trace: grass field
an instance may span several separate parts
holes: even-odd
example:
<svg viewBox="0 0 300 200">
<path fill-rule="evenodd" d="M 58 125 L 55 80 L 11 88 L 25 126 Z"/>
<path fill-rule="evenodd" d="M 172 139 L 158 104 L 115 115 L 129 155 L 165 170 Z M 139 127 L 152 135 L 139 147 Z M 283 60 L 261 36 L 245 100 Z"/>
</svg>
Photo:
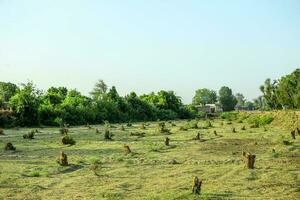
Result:
<svg viewBox="0 0 300 200">
<path fill-rule="evenodd" d="M 83 126 L 69 128 L 69 133 L 76 141 L 76 145 L 70 146 L 62 145 L 61 140 L 62 136 L 59 132 L 59 128 L 39 128 L 33 140 L 23 139 L 22 135 L 33 129 L 4 129 L 5 135 L 0 135 L 0 199 L 146 199 L 241 199 L 300 199 L 300 135 L 296 135 L 296 140 L 292 139 L 289 131 L 270 125 L 266 126 L 266 131 L 263 127 L 250 129 L 249 124 L 235 121 L 230 124 L 223 120 L 211 120 L 213 127 L 181 130 L 180 127 L 192 122 L 182 121 L 173 121 L 174 125 L 166 121 L 166 127 L 172 131 L 169 135 L 157 132 L 157 122 L 151 122 L 145 123 L 146 129 L 142 130 L 139 122 L 128 128 L 124 123 L 125 131 L 120 130 L 121 124 L 112 124 L 110 131 L 114 134 L 113 141 L 104 140 L 104 125 L 87 127 Z M 256 155 L 255 169 L 251 170 L 246 168 L 242 158 L 242 151 L 247 151 Z M 203 180 L 201 195 L 197 196 L 191 193 L 194 176 L 197 176 Z M 60 166 L 56 161 L 62 150 L 68 155 L 69 166 Z M 16 151 L 5 151 L 4 147 L 7 142 L 11 142 L 16 147 Z M 130 146 L 132 153 L 126 154 L 124 148 L 124 143 Z M 170 146 L 166 146 L 164 142 L 166 137 L 170 137 Z M 144 136 L 132 136 L 131 133 L 144 132 Z M 204 127 L 206 122 L 202 120 L 198 122 L 199 127 Z M 199 131 L 201 140 L 193 140 Z M 288 145 L 283 144 L 283 140 L 291 141 Z M 234 126 L 236 133 L 231 132 Z M 244 125 L 247 130 L 241 130 Z M 99 134 L 94 130 L 98 128 Z M 217 131 L 217 136 L 212 132 Z"/>
</svg>

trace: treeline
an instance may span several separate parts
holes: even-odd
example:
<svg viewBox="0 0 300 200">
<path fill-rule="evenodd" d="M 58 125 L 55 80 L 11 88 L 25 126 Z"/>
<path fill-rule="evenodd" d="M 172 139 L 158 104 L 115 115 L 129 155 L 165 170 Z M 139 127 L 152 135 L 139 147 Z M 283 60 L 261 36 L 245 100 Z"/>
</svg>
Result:
<svg viewBox="0 0 300 200">
<path fill-rule="evenodd" d="M 300 109 L 300 69 L 296 69 L 294 72 L 279 79 L 272 81 L 268 78 L 260 89 L 264 94 L 253 101 L 247 101 L 241 93 L 233 94 L 232 90 L 228 87 L 222 86 L 218 92 L 206 88 L 198 89 L 195 93 L 192 104 L 188 105 L 184 105 L 179 97 L 172 91 L 160 91 L 156 93 L 145 94 L 140 96 L 133 92 L 123 97 L 119 95 L 114 86 L 110 88 L 100 79 L 96 84 L 89 96 L 85 96 L 75 89 L 69 90 L 64 87 L 52 87 L 44 92 L 38 90 L 32 82 L 23 84 L 19 87 L 12 83 L 0 82 L 0 126 L 30 126 L 39 125 L 60 126 L 66 124 L 76 125 L 101 123 L 105 121 L 114 122 L 150 121 L 159 120 L 186 119 L 199 117 L 203 117 L 204 113 L 198 112 L 197 107 L 205 106 L 207 104 L 216 104 L 224 111 L 231 111 L 235 109 L 244 110 L 253 110 L 258 109 L 262 110 L 281 109 Z"/>
<path fill-rule="evenodd" d="M 172 91 L 161 91 L 140 96 L 133 92 L 124 97 L 120 96 L 114 86 L 108 89 L 107 85 L 100 79 L 96 84 L 89 96 L 85 96 L 76 90 L 69 90 L 64 87 L 51 87 L 45 92 L 38 90 L 32 82 L 23 84 L 19 87 L 12 83 L 0 82 L 0 94 L 1 98 L 0 107 L 4 110 L 12 110 L 12 112 L 6 111 L 2 111 L 2 115 L 0 115 L 0 126 L 8 125 L 13 126 L 30 126 L 39 125 L 60 126 L 66 123 L 71 125 L 75 125 L 101 123 L 105 121 L 114 122 L 148 121 L 159 120 L 182 119 L 193 118 L 197 117 L 198 113 L 195 107 L 190 105 L 184 105 L 179 97 Z"/>
</svg>

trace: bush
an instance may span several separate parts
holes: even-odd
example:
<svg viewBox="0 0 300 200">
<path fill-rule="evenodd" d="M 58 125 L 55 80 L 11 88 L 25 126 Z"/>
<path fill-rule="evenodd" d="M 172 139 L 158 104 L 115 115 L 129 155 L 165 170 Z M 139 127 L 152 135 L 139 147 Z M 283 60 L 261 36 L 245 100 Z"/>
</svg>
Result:
<svg viewBox="0 0 300 200">
<path fill-rule="evenodd" d="M 68 145 L 67 144 L 71 145 L 75 145 L 76 143 L 76 142 L 71 136 L 67 135 L 63 137 L 62 138 L 61 140 L 64 145 Z"/>
<path fill-rule="evenodd" d="M 233 121 L 237 119 L 238 115 L 238 113 L 234 112 L 225 112 L 220 115 L 221 118 L 229 121 Z"/>
<path fill-rule="evenodd" d="M 251 116 L 253 117 L 249 117 L 248 122 L 249 123 L 251 124 L 251 128 L 256 128 L 270 124 L 273 120 L 274 118 L 270 116 Z"/>
</svg>

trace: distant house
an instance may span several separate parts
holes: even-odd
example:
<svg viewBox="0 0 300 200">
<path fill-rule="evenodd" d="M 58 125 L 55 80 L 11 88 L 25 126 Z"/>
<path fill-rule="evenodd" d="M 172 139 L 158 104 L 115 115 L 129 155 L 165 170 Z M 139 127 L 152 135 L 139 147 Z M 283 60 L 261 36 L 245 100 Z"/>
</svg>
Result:
<svg viewBox="0 0 300 200">
<path fill-rule="evenodd" d="M 219 106 L 221 105 L 215 104 L 204 104 L 206 105 L 201 105 L 195 106 L 199 112 L 212 113 L 221 112 L 224 110 Z"/>
</svg>

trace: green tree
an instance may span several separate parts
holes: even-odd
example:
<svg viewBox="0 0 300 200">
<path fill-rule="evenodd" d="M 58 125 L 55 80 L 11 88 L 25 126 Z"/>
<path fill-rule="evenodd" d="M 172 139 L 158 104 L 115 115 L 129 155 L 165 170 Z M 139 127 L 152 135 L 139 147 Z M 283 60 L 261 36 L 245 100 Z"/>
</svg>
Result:
<svg viewBox="0 0 300 200">
<path fill-rule="evenodd" d="M 21 89 L 18 89 L 16 93 L 13 97 L 10 98 L 9 103 L 10 108 L 15 112 L 17 119 L 18 124 L 22 126 L 38 125 L 38 111 L 40 99 L 39 98 L 41 94 L 36 88 L 32 82 L 28 82 L 27 84 L 22 84 Z"/>
<path fill-rule="evenodd" d="M 277 91 L 277 82 L 275 79 L 272 83 L 270 79 L 266 79 L 266 82 L 265 80 L 264 85 L 260 86 L 260 89 L 263 94 L 264 99 L 267 107 L 269 109 L 277 109 L 282 108 L 281 104 L 278 102 Z"/>
<path fill-rule="evenodd" d="M 246 100 L 243 94 L 239 93 L 238 92 L 235 96 L 237 101 L 237 105 L 240 106 L 244 106 L 246 101 Z"/>
<path fill-rule="evenodd" d="M 195 95 L 193 98 L 193 104 L 195 105 L 199 105 L 212 104 L 217 102 L 217 95 L 215 91 L 204 88 L 202 89 L 200 89 L 196 90 Z"/>
<path fill-rule="evenodd" d="M 106 84 L 103 80 L 98 80 L 95 85 L 93 89 L 90 93 L 90 94 L 92 97 L 92 98 L 97 100 L 103 98 L 103 95 L 106 94 L 108 88 Z"/>
<path fill-rule="evenodd" d="M 300 108 L 300 69 L 296 69 L 294 72 L 281 78 L 278 84 L 277 91 L 277 95 L 279 103 L 283 105 L 283 106 L 287 108 L 292 109 Z"/>
<path fill-rule="evenodd" d="M 232 91 L 229 87 L 223 86 L 219 91 L 219 101 L 224 111 L 230 111 L 234 110 L 234 108 L 237 103 L 237 101 L 235 97 L 232 93 Z"/>
<path fill-rule="evenodd" d="M 7 105 L 6 105 L 9 101 L 12 96 L 14 96 L 17 91 L 18 87 L 14 84 L 9 82 L 0 82 L 0 108 L 7 108 Z"/>
</svg>

